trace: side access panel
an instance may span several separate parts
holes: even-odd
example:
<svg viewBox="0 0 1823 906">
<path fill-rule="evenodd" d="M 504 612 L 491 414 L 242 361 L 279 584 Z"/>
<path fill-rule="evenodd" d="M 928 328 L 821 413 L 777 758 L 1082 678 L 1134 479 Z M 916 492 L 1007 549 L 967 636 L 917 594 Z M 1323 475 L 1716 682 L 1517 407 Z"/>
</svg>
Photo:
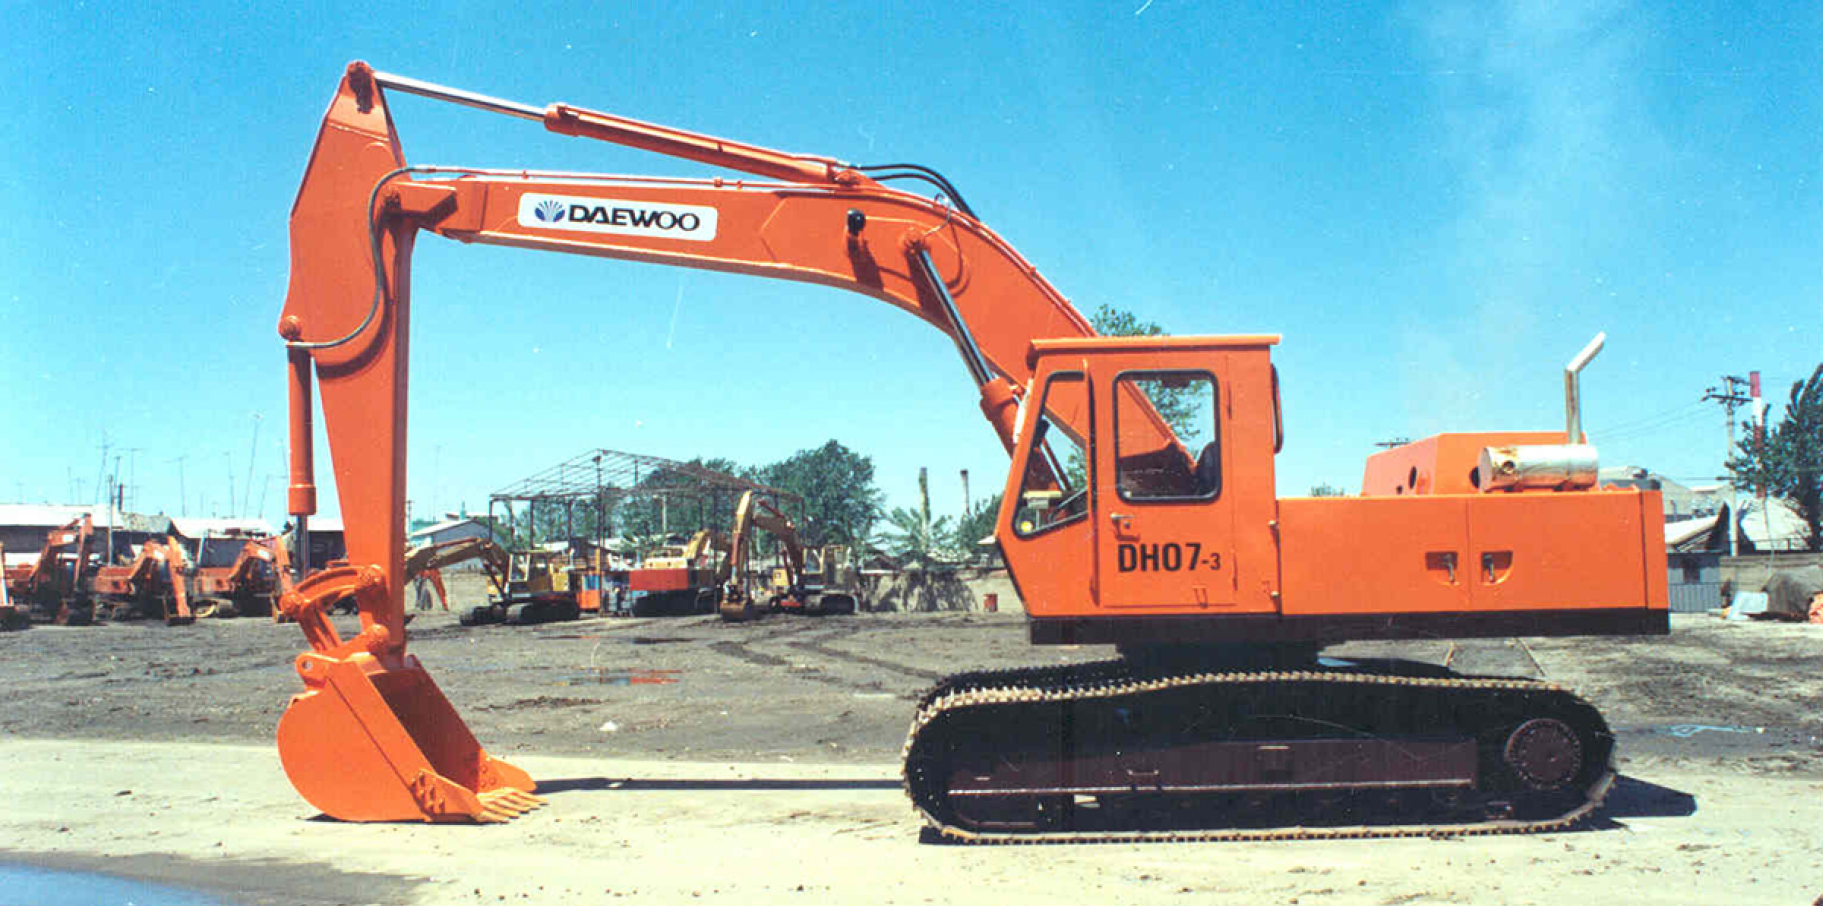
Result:
<svg viewBox="0 0 1823 906">
<path fill-rule="evenodd" d="M 1441 636 L 1603 634 L 1666 631 L 1666 582 L 1657 493 L 1607 493 L 1286 499 L 1280 502 L 1284 617 L 1327 625 L 1326 636 L 1360 638 Z"/>
<path fill-rule="evenodd" d="M 1571 514 L 1566 512 L 1567 501 L 1556 495 L 1529 494 L 1493 495 L 1470 499 L 1469 529 L 1474 605 L 1479 610 L 1520 610 L 1540 607 L 1584 609 L 1653 606 L 1665 608 L 1665 566 L 1649 569 L 1648 545 L 1640 543 L 1649 535 L 1641 514 L 1643 495 L 1620 493 L 1577 494 Z M 1649 530 L 1662 538 L 1662 516 Z"/>
<path fill-rule="evenodd" d="M 1279 524 L 1283 615 L 1344 614 L 1369 615 L 1391 612 L 1457 613 L 1470 608 L 1470 587 L 1463 563 L 1470 528 L 1464 498 L 1450 497 L 1369 498 L 1288 498 L 1279 502 Z"/>
</svg>

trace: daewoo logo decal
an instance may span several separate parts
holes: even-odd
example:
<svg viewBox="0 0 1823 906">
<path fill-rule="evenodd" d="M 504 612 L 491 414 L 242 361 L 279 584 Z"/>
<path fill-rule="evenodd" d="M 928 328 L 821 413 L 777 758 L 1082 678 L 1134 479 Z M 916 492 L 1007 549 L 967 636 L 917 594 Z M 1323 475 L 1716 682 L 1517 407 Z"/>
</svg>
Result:
<svg viewBox="0 0 1823 906">
<path fill-rule="evenodd" d="M 521 197 L 518 212 L 518 225 L 543 229 L 558 229 L 708 242 L 716 237 L 718 213 L 715 207 L 598 198 L 527 193 Z"/>
</svg>

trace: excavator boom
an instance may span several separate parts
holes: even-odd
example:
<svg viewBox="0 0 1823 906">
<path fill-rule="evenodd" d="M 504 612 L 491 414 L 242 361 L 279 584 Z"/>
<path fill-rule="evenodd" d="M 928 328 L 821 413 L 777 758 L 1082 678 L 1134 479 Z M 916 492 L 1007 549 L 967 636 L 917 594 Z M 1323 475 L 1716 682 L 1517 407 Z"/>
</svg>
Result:
<svg viewBox="0 0 1823 906">
<path fill-rule="evenodd" d="M 512 775 L 494 788 L 530 793 L 530 781 L 474 745 L 430 746 L 427 736 L 467 737 L 452 709 L 395 703 L 349 714 L 329 700 L 385 702 L 377 690 L 441 701 L 434 684 L 407 653 L 404 623 L 404 489 L 411 249 L 424 229 L 455 239 L 747 273 L 842 287 L 882 299 L 940 328 L 954 338 L 982 395 L 982 411 L 1010 450 L 1019 392 L 1029 372 L 1024 342 L 1031 336 L 1092 336 L 1090 324 L 1002 240 L 960 207 L 885 187 L 880 180 L 921 173 L 888 167 L 875 178 L 826 158 L 788 154 L 558 104 L 542 110 L 376 72 L 357 62 L 350 65 L 327 112 L 291 215 L 291 284 L 278 327 L 289 355 L 291 477 L 287 509 L 303 525 L 315 511 L 312 408 L 319 391 L 338 482 L 350 566 L 319 573 L 287 594 L 280 610 L 299 617 L 314 651 L 298 664 L 308 690 L 295 701 L 279 734 L 288 772 L 302 791 L 319 775 L 347 776 L 319 731 L 335 726 L 344 745 L 368 748 L 400 778 L 422 773 L 444 781 Z M 389 88 L 540 121 L 555 132 L 615 142 L 758 175 L 769 181 L 629 179 L 581 174 L 407 166 L 386 100 Z M 422 795 L 335 797 L 350 807 L 338 808 L 305 794 L 337 817 L 377 819 L 444 814 Z M 356 599 L 362 630 L 345 641 L 321 617 L 321 597 L 348 593 Z M 397 714 L 410 710 L 424 726 L 402 726 Z M 325 680 L 356 684 L 330 696 Z M 416 740 L 414 747 L 374 740 Z"/>
</svg>

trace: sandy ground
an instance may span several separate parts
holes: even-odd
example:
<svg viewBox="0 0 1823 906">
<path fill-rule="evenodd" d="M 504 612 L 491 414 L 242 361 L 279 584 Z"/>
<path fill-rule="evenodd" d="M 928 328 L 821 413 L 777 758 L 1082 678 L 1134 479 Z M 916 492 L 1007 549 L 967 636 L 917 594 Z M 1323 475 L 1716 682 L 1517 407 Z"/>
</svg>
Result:
<svg viewBox="0 0 1823 906">
<path fill-rule="evenodd" d="M 1543 676 L 1577 687 L 1608 714 L 1620 737 L 1622 782 L 1587 830 L 1529 837 L 1252 844 L 966 847 L 927 845 L 897 781 L 896 759 L 914 697 L 941 674 L 970 667 L 1095 659 L 1105 650 L 1028 647 L 1017 614 L 874 615 L 725 626 L 712 619 L 591 621 L 540 627 L 461 627 L 441 612 L 416 619 L 413 647 L 489 749 L 534 772 L 550 804 L 506 826 L 350 825 L 322 819 L 288 787 L 269 739 L 287 697 L 299 687 L 289 661 L 302 645 L 296 629 L 247 620 L 166 626 L 41 627 L 0 637 L 10 694 L 0 708 L 0 860 L 101 871 L 205 889 L 236 903 L 716 902 L 1017 903 L 1275 902 L 1316 903 L 1815 903 L 1823 887 L 1823 628 L 1678 618 L 1671 639 L 1531 640 L 1348 646 L 1332 656 L 1396 654 L 1477 673 Z"/>
</svg>

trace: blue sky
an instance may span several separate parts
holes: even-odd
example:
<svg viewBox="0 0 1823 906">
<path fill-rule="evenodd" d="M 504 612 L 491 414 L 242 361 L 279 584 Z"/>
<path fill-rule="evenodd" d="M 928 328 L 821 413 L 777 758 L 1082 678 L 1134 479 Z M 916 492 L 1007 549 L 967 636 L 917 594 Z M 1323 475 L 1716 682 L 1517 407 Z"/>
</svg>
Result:
<svg viewBox="0 0 1823 906">
<path fill-rule="evenodd" d="M 3 4 L 7 112 L 0 137 L 0 500 L 82 502 L 95 499 L 104 441 L 142 511 L 283 516 L 283 351 L 274 329 L 288 277 L 286 217 L 323 110 L 347 61 L 535 105 L 563 101 L 772 147 L 868 163 L 911 161 L 935 167 L 1082 311 L 1111 303 L 1179 333 L 1279 333 L 1289 443 L 1277 462 L 1282 496 L 1325 482 L 1354 489 L 1374 441 L 1449 431 L 1561 427 L 1561 366 L 1599 329 L 1610 342 L 1585 376 L 1586 426 L 1606 465 L 1639 464 L 1692 483 L 1720 474 L 1722 410 L 1700 398 L 1723 375 L 1762 371 L 1775 402 L 1823 357 L 1823 68 L 1823 8 L 1813 3 L 1441 2 L 1246 5 L 1126 0 L 1117 3 L 788 5 L 442 3 L 430 14 L 360 6 Z M 833 437 L 873 457 L 891 505 L 912 505 L 919 466 L 929 466 L 937 512 L 959 508 L 958 469 L 969 469 L 976 496 L 999 489 L 1006 465 L 952 344 L 920 322 L 861 295 L 752 278 L 452 243 L 428 236 L 415 256 L 410 494 L 416 514 L 485 506 L 488 492 L 592 447 L 768 463 Z M 701 175 L 704 167 L 546 133 L 534 124 L 394 95 L 407 160 L 418 163 Z"/>
</svg>

